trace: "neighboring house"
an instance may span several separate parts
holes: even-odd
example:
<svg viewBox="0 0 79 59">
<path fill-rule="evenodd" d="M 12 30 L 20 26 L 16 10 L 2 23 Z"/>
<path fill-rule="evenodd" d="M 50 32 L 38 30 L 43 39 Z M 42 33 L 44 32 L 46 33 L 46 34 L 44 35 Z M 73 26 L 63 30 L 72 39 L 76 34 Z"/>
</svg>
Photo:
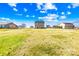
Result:
<svg viewBox="0 0 79 59">
<path fill-rule="evenodd" d="M 30 26 L 30 28 L 34 28 L 34 26 Z"/>
<path fill-rule="evenodd" d="M 57 26 L 59 26 L 63 28 L 64 29 L 73 29 L 75 26 L 74 27 L 73 23 L 62 23 Z"/>
<path fill-rule="evenodd" d="M 51 26 L 50 25 L 46 25 L 46 28 L 51 28 Z"/>
<path fill-rule="evenodd" d="M 35 21 L 35 28 L 40 29 L 44 28 L 44 21 Z"/>
<path fill-rule="evenodd" d="M 4 28 L 13 29 L 15 29 L 19 27 L 15 24 L 11 22 L 12 23 L 4 22 L 0 22 L 0 28 Z"/>
<path fill-rule="evenodd" d="M 26 28 L 26 24 L 22 24 L 17 27 L 21 28 Z"/>
<path fill-rule="evenodd" d="M 57 25 L 53 25 L 53 28 L 62 29 L 62 27 Z"/>
</svg>

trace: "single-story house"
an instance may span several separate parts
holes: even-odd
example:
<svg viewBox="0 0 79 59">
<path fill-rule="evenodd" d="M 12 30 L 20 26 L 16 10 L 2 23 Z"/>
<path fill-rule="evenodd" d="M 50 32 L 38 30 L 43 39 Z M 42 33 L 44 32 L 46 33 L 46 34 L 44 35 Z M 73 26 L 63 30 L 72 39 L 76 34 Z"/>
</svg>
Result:
<svg viewBox="0 0 79 59">
<path fill-rule="evenodd" d="M 15 29 L 19 27 L 15 24 L 11 22 L 0 22 L 0 28 L 4 28 L 13 29 Z"/>
<path fill-rule="evenodd" d="M 58 26 L 62 27 L 62 29 L 73 29 L 75 26 L 74 27 L 73 23 L 60 23 Z"/>
</svg>

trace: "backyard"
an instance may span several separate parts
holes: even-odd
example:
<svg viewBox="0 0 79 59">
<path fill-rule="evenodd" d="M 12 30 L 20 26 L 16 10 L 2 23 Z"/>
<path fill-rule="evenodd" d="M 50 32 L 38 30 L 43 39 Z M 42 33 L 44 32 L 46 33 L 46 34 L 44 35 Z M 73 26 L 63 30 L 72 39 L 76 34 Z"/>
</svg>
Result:
<svg viewBox="0 0 79 59">
<path fill-rule="evenodd" d="M 73 29 L 0 29 L 0 56 L 75 56 L 79 55 L 79 30 Z"/>
</svg>

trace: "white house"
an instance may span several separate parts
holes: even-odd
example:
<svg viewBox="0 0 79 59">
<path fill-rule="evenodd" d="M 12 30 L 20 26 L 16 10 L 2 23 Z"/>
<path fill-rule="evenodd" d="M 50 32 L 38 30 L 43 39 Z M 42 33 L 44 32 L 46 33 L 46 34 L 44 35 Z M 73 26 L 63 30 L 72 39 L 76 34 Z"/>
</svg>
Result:
<svg viewBox="0 0 79 59">
<path fill-rule="evenodd" d="M 74 27 L 73 23 L 60 23 L 58 26 L 62 27 L 64 29 L 73 29 L 75 26 Z"/>
</svg>

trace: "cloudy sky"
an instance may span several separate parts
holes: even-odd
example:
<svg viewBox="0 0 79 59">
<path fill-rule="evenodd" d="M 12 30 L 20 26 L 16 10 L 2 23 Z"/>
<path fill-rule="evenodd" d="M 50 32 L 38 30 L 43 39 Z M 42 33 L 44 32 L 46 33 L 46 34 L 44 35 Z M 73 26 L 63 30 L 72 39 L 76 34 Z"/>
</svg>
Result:
<svg viewBox="0 0 79 59">
<path fill-rule="evenodd" d="M 17 24 L 27 23 L 26 24 L 28 28 L 30 26 L 35 24 L 33 23 L 37 20 L 41 20 L 45 21 L 45 23 L 52 26 L 53 25 L 60 24 L 58 23 L 65 22 L 71 22 L 75 24 L 77 27 L 79 24 L 78 25 L 79 21 L 79 4 L 77 3 L 0 3 L 0 22 L 13 22 Z"/>
</svg>

